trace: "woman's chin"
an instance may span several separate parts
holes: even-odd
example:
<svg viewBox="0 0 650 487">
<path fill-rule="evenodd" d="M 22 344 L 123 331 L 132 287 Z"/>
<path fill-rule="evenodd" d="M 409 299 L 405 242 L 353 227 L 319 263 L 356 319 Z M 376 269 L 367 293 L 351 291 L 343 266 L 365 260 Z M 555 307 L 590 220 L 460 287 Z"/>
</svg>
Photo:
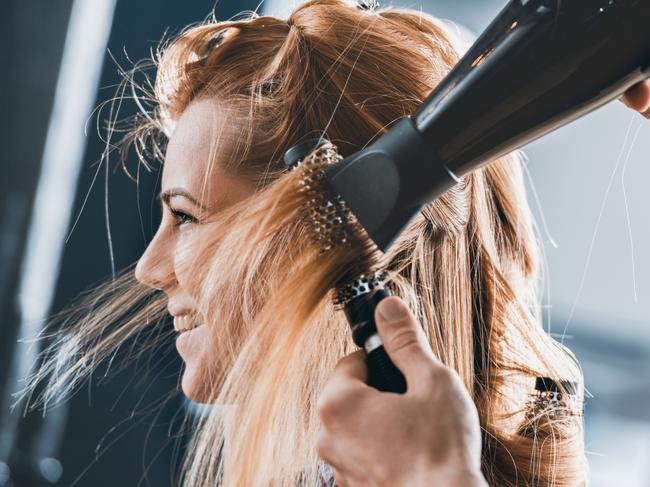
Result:
<svg viewBox="0 0 650 487">
<path fill-rule="evenodd" d="M 183 372 L 181 383 L 181 388 L 185 396 L 190 400 L 199 403 L 210 403 L 209 396 L 203 374 L 201 374 L 193 367 L 186 365 L 185 369 Z"/>
<path fill-rule="evenodd" d="M 208 402 L 207 385 L 206 357 L 210 348 L 210 337 L 207 326 L 201 325 L 189 331 L 182 332 L 176 339 L 176 348 L 184 363 L 184 368 L 181 383 L 181 387 L 184 394 L 187 398 L 195 402 L 204 403 Z"/>
<path fill-rule="evenodd" d="M 205 404 L 214 404 L 218 392 L 221 388 L 224 378 L 222 373 L 231 363 L 224 360 L 226 354 L 221 352 L 219 345 L 212 332 L 212 328 L 207 325 L 201 325 L 189 331 L 183 332 L 176 338 L 176 348 L 184 363 L 184 368 L 181 380 L 181 389 L 186 397 L 195 402 Z"/>
</svg>

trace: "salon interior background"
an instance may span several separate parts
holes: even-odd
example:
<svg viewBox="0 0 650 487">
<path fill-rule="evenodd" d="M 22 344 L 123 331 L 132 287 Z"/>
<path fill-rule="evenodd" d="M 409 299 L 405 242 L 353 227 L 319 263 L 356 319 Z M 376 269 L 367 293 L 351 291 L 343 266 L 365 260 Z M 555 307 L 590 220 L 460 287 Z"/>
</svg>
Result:
<svg viewBox="0 0 650 487">
<path fill-rule="evenodd" d="M 184 442 L 178 428 L 182 410 L 191 406 L 175 391 L 180 364 L 170 342 L 150 360 L 129 367 L 111 380 L 97 385 L 101 369 L 92 384 L 44 418 L 35 413 L 21 419 L 20 409 L 9 415 L 11 395 L 34 360 L 33 350 L 15 340 L 38 333 L 41 318 L 58 310 L 75 294 L 111 274 L 104 214 L 104 172 L 100 172 L 73 234 L 64 243 L 90 186 L 102 148 L 90 116 L 92 109 L 112 95 L 120 76 L 107 50 L 125 67 L 132 60 L 143 59 L 168 27 L 172 29 L 203 18 L 214 7 L 213 1 L 95 0 L 5 0 L 0 6 L 0 233 L 0 485 L 27 486 L 62 485 L 98 486 L 129 485 L 170 485 Z M 567 327 L 566 342 L 583 362 L 588 389 L 595 396 L 587 402 L 587 442 L 594 486 L 650 487 L 650 256 L 650 194 L 646 189 L 650 176 L 650 123 L 614 102 L 603 109 L 527 147 L 531 185 L 529 195 L 538 215 L 548 261 L 547 325 L 558 335 Z M 108 198 L 115 262 L 118 269 L 136 260 L 157 226 L 159 211 L 152 202 L 158 174 L 142 174 L 139 191 L 143 228 L 137 209 L 137 187 L 118 170 L 108 180 Z M 416 8 L 455 22 L 458 35 L 465 39 L 482 30 L 504 4 L 504 0 L 432 0 L 412 3 L 395 0 L 394 4 Z M 224 20 L 242 9 L 258 9 L 257 2 L 220 0 L 216 5 L 216 17 Z M 258 11 L 284 16 L 294 2 L 267 0 Z"/>
</svg>

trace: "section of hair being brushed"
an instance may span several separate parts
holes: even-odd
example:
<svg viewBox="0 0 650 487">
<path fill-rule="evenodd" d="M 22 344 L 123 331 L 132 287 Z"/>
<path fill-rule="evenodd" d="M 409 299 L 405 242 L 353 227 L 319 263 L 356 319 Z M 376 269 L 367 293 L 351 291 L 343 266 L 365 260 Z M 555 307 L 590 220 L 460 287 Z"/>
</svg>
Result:
<svg viewBox="0 0 650 487">
<path fill-rule="evenodd" d="M 586 483 L 581 417 L 530 417 L 525 408 L 537 375 L 582 381 L 573 357 L 544 332 L 540 323 L 538 287 L 539 254 L 517 154 L 509 155 L 472 174 L 424 210 L 385 256 L 359 235 L 359 245 L 335 246 L 325 253 L 305 220 L 305 193 L 300 191 L 301 171 L 286 172 L 281 154 L 299 141 L 323 133 L 345 156 L 359 149 L 400 118 L 413 112 L 458 59 L 457 53 L 441 21 L 418 11 L 394 9 L 367 12 L 341 0 L 316 0 L 298 6 L 287 21 L 264 15 L 224 22 L 208 21 L 185 30 L 159 53 L 152 112 L 140 119 L 123 143 L 135 142 L 141 154 L 145 139 L 154 142 L 170 135 L 179 116 L 192 101 L 205 96 L 225 100 L 240 113 L 244 126 L 229 168 L 259 183 L 256 195 L 219 213 L 203 224 L 212 226 L 211 238 L 192 248 L 191 265 L 180 272 L 196 273 L 201 307 L 209 322 L 239 323 L 238 329 L 222 334 L 228 356 L 214 358 L 224 364 L 210 381 L 216 406 L 198 420 L 182 472 L 184 486 L 317 486 L 319 473 L 314 441 L 318 425 L 315 404 L 324 382 L 338 360 L 354 349 L 345 317 L 332 304 L 333 289 L 345 274 L 378 266 L 388 269 L 391 291 L 405 299 L 422 322 L 435 355 L 459 373 L 477 405 L 483 431 L 483 471 L 491 486 L 574 486 Z M 24 392 L 28 394 L 40 380 L 51 377 L 44 401 L 71 390 L 125 340 L 154 325 L 165 309 L 128 274 L 98 290 L 68 314 L 68 324 L 59 331 L 53 324 L 54 343 Z M 163 152 L 154 144 L 153 154 Z"/>
</svg>

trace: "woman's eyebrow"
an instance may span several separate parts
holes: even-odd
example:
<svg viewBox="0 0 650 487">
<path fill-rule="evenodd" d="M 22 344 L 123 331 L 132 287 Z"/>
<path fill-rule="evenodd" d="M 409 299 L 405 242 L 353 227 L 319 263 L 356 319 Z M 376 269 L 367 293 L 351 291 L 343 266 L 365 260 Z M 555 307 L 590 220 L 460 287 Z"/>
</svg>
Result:
<svg viewBox="0 0 650 487">
<path fill-rule="evenodd" d="M 181 196 L 185 198 L 193 204 L 198 207 L 206 211 L 209 211 L 209 208 L 202 204 L 187 191 L 181 188 L 170 188 L 160 194 L 159 199 L 166 203 L 169 207 L 169 201 L 172 197 L 177 196 Z"/>
</svg>

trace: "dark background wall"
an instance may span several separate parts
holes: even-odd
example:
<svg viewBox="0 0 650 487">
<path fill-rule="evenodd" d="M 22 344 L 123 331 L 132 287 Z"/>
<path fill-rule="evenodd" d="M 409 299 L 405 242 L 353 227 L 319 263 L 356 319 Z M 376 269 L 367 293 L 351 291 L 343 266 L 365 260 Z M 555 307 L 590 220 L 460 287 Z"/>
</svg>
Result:
<svg viewBox="0 0 650 487">
<path fill-rule="evenodd" d="M 0 485 L 19 487 L 49 485 L 109 486 L 174 485 L 173 477 L 182 453 L 184 437 L 179 429 L 186 405 L 178 386 L 181 365 L 171 341 L 106 381 L 99 381 L 106 367 L 99 368 L 92 381 L 69 401 L 42 417 L 38 412 L 21 419 L 21 411 L 0 411 Z M 23 353 L 16 340 L 20 335 L 21 314 L 16 299 L 27 234 L 59 72 L 73 0 L 7 0 L 0 5 L 0 237 L 0 396 L 5 406 L 19 386 L 10 372 L 16 353 Z M 124 68 L 132 68 L 130 60 L 146 59 L 166 31 L 171 34 L 187 24 L 202 20 L 214 9 L 219 20 L 227 19 L 241 10 L 256 8 L 254 2 L 195 0 L 191 2 L 142 0 L 117 0 L 107 48 L 101 55 L 102 72 L 94 106 L 112 97 L 121 78 L 108 50 Z M 110 277 L 112 269 L 108 250 L 103 182 L 90 186 L 103 146 L 91 118 L 87 136 L 80 129 L 78 135 L 86 146 L 71 219 L 78 217 L 86 192 L 90 193 L 76 227 L 65 246 L 50 313 L 55 313 L 88 286 Z M 160 171 L 142 172 L 139 187 L 119 169 L 110 174 L 108 204 L 116 270 L 121 269 L 137 260 L 157 227 L 160 210 L 153 200 Z M 135 111 L 134 103 L 124 103 L 123 117 Z M 137 205 L 138 192 L 140 197 L 140 214 Z"/>
</svg>

